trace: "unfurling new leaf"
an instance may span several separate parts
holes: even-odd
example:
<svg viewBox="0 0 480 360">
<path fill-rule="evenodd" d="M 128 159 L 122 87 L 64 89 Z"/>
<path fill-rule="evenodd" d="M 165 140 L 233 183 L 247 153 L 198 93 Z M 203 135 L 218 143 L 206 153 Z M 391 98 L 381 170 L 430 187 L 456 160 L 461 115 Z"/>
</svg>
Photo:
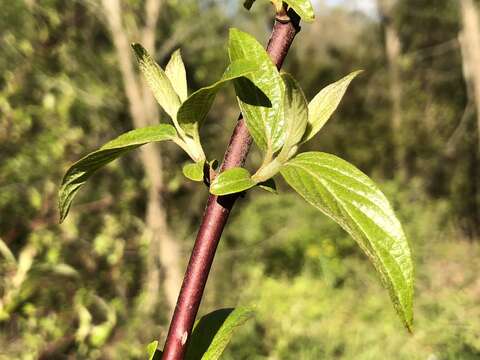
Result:
<svg viewBox="0 0 480 360">
<path fill-rule="evenodd" d="M 251 188 L 255 186 L 256 182 L 251 179 L 251 174 L 245 168 L 236 167 L 222 172 L 215 178 L 210 187 L 210 193 L 214 195 L 226 195 L 241 192 Z"/>
<path fill-rule="evenodd" d="M 218 360 L 229 343 L 235 331 L 248 320 L 252 318 L 254 314 L 251 308 L 244 307 L 233 309 L 223 309 L 217 310 L 202 317 L 195 325 L 187 351 L 185 360 Z"/>
<path fill-rule="evenodd" d="M 240 107 L 248 128 L 256 144 L 264 151 L 276 152 L 283 145 L 284 137 L 284 122 L 281 116 L 283 105 L 283 97 L 284 87 L 282 79 L 277 69 L 261 44 L 252 36 L 237 29 L 230 29 L 229 42 L 229 55 L 231 62 L 256 59 L 257 69 L 245 77 L 234 80 L 235 89 Z"/>
<path fill-rule="evenodd" d="M 160 105 L 171 118 L 175 121 L 177 112 L 181 104 L 180 99 L 175 90 L 168 76 L 149 54 L 146 49 L 139 44 L 136 43 L 132 45 L 138 60 L 142 72 L 156 99 Z"/>
<path fill-rule="evenodd" d="M 372 180 L 365 174 L 349 163 L 335 156 L 319 152 L 310 152 L 300 154 L 285 164 L 281 169 L 281 173 L 287 182 L 291 186 L 308 202 L 317 208 L 344 228 L 356 241 L 373 263 L 389 292 L 395 308 L 407 327 L 411 330 L 413 319 L 413 301 L 414 271 L 410 248 L 403 230 L 388 201 Z"/>
<path fill-rule="evenodd" d="M 188 91 L 186 73 L 185 67 L 182 59 L 180 49 L 177 49 L 171 56 L 171 57 L 165 68 L 165 72 L 171 83 L 175 91 L 179 97 L 182 102 L 186 100 L 188 96 Z"/>
<path fill-rule="evenodd" d="M 303 137 L 303 143 L 309 140 L 319 132 L 337 108 L 351 82 L 361 71 L 355 71 L 334 83 L 331 84 L 321 90 L 312 100 L 309 104 L 309 113 L 307 129 Z"/>
<path fill-rule="evenodd" d="M 87 155 L 78 161 L 70 167 L 64 176 L 59 192 L 59 200 L 60 222 L 64 220 L 67 215 L 74 196 L 80 188 L 88 179 L 92 175 L 99 169 L 127 152 L 147 143 L 175 139 L 177 135 L 175 128 L 167 124 L 152 126 L 134 130 L 126 133 L 107 143 L 98 150 Z"/>
</svg>

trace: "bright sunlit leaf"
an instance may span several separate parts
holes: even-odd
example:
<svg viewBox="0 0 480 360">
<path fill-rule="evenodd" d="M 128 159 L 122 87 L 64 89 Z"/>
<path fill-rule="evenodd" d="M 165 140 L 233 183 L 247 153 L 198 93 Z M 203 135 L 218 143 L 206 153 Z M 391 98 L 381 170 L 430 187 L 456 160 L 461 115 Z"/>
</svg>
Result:
<svg viewBox="0 0 480 360">
<path fill-rule="evenodd" d="M 244 191 L 253 187 L 256 185 L 256 182 L 251 179 L 251 174 L 244 168 L 237 167 L 235 168 L 229 169 L 216 176 L 210 187 L 210 193 L 214 195 L 224 195 L 236 193 Z"/>
<path fill-rule="evenodd" d="M 413 303 L 414 269 L 410 248 L 401 225 L 387 199 L 370 178 L 351 164 L 333 155 L 319 152 L 310 152 L 300 154 L 285 164 L 281 169 L 281 173 L 289 185 L 297 191 L 304 199 L 336 222 L 351 235 L 373 263 L 389 293 L 395 308 L 406 326 L 411 330 L 413 319 Z"/>
<path fill-rule="evenodd" d="M 284 84 L 278 70 L 261 44 L 252 36 L 237 29 L 230 29 L 229 44 L 229 55 L 232 62 L 243 59 L 250 60 L 255 60 L 258 65 L 256 70 L 243 78 L 236 79 L 234 83 L 240 107 L 248 128 L 256 144 L 264 151 L 276 151 L 283 145 L 284 137 L 284 127 L 285 123 L 282 116 Z"/>
</svg>

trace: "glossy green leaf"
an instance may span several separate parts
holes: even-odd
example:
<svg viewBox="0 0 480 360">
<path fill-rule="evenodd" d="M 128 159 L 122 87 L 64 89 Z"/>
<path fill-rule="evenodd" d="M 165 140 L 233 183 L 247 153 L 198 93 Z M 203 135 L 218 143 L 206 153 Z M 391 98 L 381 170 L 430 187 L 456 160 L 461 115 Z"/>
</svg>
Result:
<svg viewBox="0 0 480 360">
<path fill-rule="evenodd" d="M 195 163 L 190 163 L 183 166 L 182 171 L 185 177 L 186 177 L 191 180 L 199 182 L 203 181 L 204 177 L 205 160 Z"/>
<path fill-rule="evenodd" d="M 255 186 L 256 182 L 251 179 L 251 174 L 245 168 L 236 167 L 225 171 L 216 176 L 210 187 L 210 193 L 214 195 L 224 195 L 236 193 L 244 191 Z"/>
<path fill-rule="evenodd" d="M 163 354 L 162 353 L 161 351 L 157 349 L 159 341 L 154 341 L 149 344 L 148 344 L 147 348 L 148 360 L 159 360 L 161 359 Z"/>
<path fill-rule="evenodd" d="M 291 148 L 300 142 L 306 130 L 308 119 L 308 104 L 305 96 L 300 86 L 292 76 L 286 73 L 282 73 L 282 77 L 284 81 L 285 85 L 284 110 L 284 117 L 286 124 L 286 137 L 284 147 L 284 151 L 288 153 Z"/>
<path fill-rule="evenodd" d="M 188 360 L 218 360 L 229 343 L 235 331 L 248 320 L 252 318 L 254 314 L 251 308 L 242 307 L 234 309 L 223 309 L 217 310 L 202 317 L 196 324 L 192 334 L 185 359 Z"/>
<path fill-rule="evenodd" d="M 288 4 L 300 17 L 303 20 L 307 22 L 312 22 L 315 18 L 313 7 L 310 0 L 284 0 L 284 2 Z"/>
<path fill-rule="evenodd" d="M 139 44 L 136 43 L 131 45 L 135 52 L 141 70 L 156 99 L 160 105 L 171 118 L 176 122 L 176 115 L 181 103 L 180 99 L 175 90 L 168 76 L 149 54 L 146 49 Z"/>
<path fill-rule="evenodd" d="M 217 93 L 227 82 L 244 76 L 255 71 L 258 68 L 256 62 L 244 59 L 240 59 L 240 60 L 232 62 L 225 71 L 221 79 L 213 85 L 199 89 L 190 96 L 180 107 L 177 116 L 178 122 L 184 131 L 188 134 L 192 136 L 197 133 L 197 129 L 201 126 L 211 107 Z"/>
<path fill-rule="evenodd" d="M 182 102 L 186 100 L 188 96 L 187 80 L 185 66 L 182 59 L 180 49 L 177 49 L 171 56 L 171 57 L 165 68 L 165 72 L 171 83 L 175 91 L 179 97 Z"/>
<path fill-rule="evenodd" d="M 355 71 L 336 82 L 329 85 L 320 91 L 312 100 L 309 105 L 309 115 L 307 128 L 303 138 L 303 142 L 307 141 L 317 134 L 329 119 L 338 106 L 351 82 L 361 71 Z"/>
<path fill-rule="evenodd" d="M 281 169 L 281 173 L 289 185 L 293 187 L 305 200 L 317 208 L 340 225 L 352 236 L 374 264 L 393 301 L 395 308 L 407 327 L 411 330 L 413 318 L 413 299 L 414 271 L 410 248 L 403 230 L 388 201 L 372 180 L 365 174 L 349 163 L 333 155 L 319 152 L 310 152 L 300 154 L 285 164 Z"/>
<path fill-rule="evenodd" d="M 235 88 L 240 107 L 248 128 L 255 142 L 262 150 L 274 152 L 280 149 L 284 140 L 284 120 L 282 116 L 284 86 L 280 74 L 262 45 L 252 36 L 237 29 L 231 29 L 229 39 L 229 55 L 232 62 L 244 59 L 257 61 L 257 70 L 249 74 L 245 77 L 234 80 Z"/>
<path fill-rule="evenodd" d="M 107 143 L 98 150 L 91 153 L 81 159 L 71 166 L 66 173 L 63 178 L 59 193 L 59 200 L 60 222 L 64 220 L 67 215 L 74 196 L 80 188 L 88 179 L 92 175 L 99 169 L 127 152 L 147 143 L 174 139 L 177 135 L 175 128 L 167 123 L 159 125 L 136 129 L 126 133 Z"/>
</svg>

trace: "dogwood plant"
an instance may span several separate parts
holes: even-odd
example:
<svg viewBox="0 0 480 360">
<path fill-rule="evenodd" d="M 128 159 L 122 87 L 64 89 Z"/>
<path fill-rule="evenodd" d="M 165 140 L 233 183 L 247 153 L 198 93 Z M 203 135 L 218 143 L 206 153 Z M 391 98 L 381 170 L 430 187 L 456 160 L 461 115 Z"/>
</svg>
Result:
<svg viewBox="0 0 480 360">
<path fill-rule="evenodd" d="M 139 43 L 132 46 L 141 70 L 159 104 L 171 119 L 171 124 L 160 124 L 130 131 L 117 137 L 73 164 L 65 174 L 59 192 L 59 205 L 61 222 L 66 218 L 75 195 L 92 174 L 115 159 L 145 144 L 152 142 L 171 141 L 178 145 L 192 160 L 182 168 L 183 174 L 189 179 L 207 184 L 211 196 L 209 201 L 221 202 L 222 197 L 239 194 L 257 186 L 275 193 L 275 178 L 281 177 L 305 200 L 348 232 L 371 261 L 389 293 L 396 311 L 407 328 L 412 329 L 413 309 L 414 268 L 409 245 L 401 225 L 387 199 L 372 179 L 350 163 L 332 154 L 321 152 L 301 152 L 301 146 L 318 134 L 337 108 L 350 83 L 361 71 L 356 71 L 325 87 L 311 101 L 307 100 L 298 82 L 289 74 L 278 70 L 269 53 L 250 35 L 237 29 L 230 29 L 228 47 L 229 64 L 218 81 L 189 95 L 186 74 L 180 51 L 174 51 L 164 71 Z M 199 133 L 218 92 L 229 84 L 234 87 L 239 107 L 249 133 L 264 157 L 258 169 L 252 172 L 240 166 L 217 170 L 216 162 L 205 155 Z M 191 328 L 180 331 L 178 340 L 183 347 L 188 340 L 188 347 L 180 353 L 172 350 L 168 358 L 217 359 L 229 341 L 235 328 L 252 316 L 251 307 L 218 310 L 201 318 L 191 333 Z M 272 1 L 279 15 L 288 16 L 288 11 L 308 21 L 314 20 L 313 10 L 309 1 L 291 0 L 286 2 Z M 160 354 L 156 342 L 148 346 L 151 358 Z M 246 1 L 245 6 L 249 8 L 255 1 Z M 219 234 L 211 235 L 219 237 L 223 228 L 222 223 Z M 195 261 L 195 250 L 190 261 Z M 172 321 L 171 330 L 177 326 Z"/>
</svg>

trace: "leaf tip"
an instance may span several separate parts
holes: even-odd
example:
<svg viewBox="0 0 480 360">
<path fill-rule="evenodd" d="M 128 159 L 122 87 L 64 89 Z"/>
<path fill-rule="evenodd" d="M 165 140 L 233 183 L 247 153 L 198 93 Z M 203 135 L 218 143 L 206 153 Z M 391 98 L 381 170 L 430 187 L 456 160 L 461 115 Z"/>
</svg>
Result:
<svg viewBox="0 0 480 360">
<path fill-rule="evenodd" d="M 69 207 L 64 204 L 60 204 L 59 207 L 59 224 L 62 224 L 66 218 L 68 214 L 69 210 Z"/>
<path fill-rule="evenodd" d="M 137 43 L 131 43 L 131 46 L 135 53 L 138 59 L 141 59 L 147 55 L 147 51 L 146 50 L 141 44 Z"/>
</svg>

